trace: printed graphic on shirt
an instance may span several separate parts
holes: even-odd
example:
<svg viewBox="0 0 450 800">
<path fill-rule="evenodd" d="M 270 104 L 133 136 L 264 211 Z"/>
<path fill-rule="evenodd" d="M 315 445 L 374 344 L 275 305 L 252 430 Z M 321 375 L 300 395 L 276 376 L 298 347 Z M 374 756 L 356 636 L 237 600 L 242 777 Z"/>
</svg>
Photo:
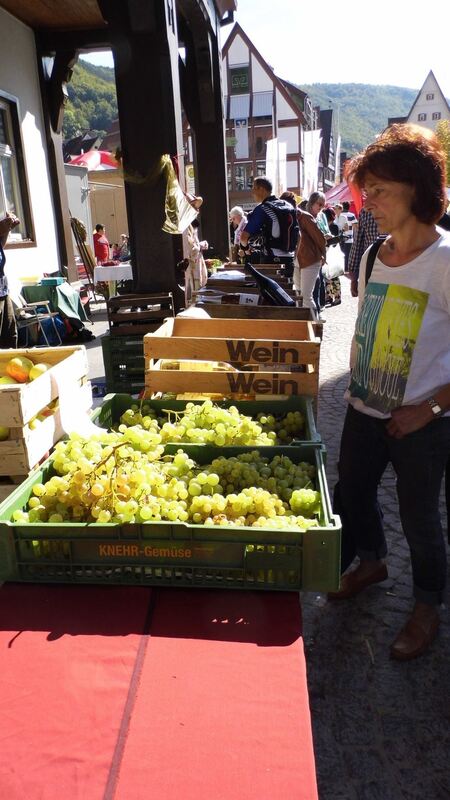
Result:
<svg viewBox="0 0 450 800">
<path fill-rule="evenodd" d="M 375 283 L 369 282 L 355 330 L 356 360 L 349 389 L 351 397 L 359 398 L 369 407 L 385 414 L 402 405 L 415 347 L 420 331 L 429 296 L 428 293 L 402 286 Z"/>
</svg>

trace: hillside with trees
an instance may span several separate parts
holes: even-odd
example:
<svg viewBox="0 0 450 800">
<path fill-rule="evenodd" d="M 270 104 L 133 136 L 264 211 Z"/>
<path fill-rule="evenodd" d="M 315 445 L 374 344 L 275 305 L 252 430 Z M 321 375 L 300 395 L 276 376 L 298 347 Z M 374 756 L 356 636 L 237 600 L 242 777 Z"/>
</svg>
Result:
<svg viewBox="0 0 450 800">
<path fill-rule="evenodd" d="M 104 136 L 112 121 L 117 117 L 117 104 L 114 72 L 112 68 L 96 66 L 84 61 L 79 61 L 75 66 L 71 80 L 68 85 L 68 92 L 69 100 L 65 108 L 63 130 L 64 139 L 67 140 L 87 130 L 93 130 Z"/>
<path fill-rule="evenodd" d="M 358 152 L 374 139 L 387 125 L 389 117 L 407 116 L 419 90 L 386 85 L 346 84 L 321 84 L 301 85 L 301 89 L 308 93 L 315 105 L 320 105 L 321 109 L 333 108 L 338 116 L 341 136 L 341 149 L 350 156 Z"/>
</svg>

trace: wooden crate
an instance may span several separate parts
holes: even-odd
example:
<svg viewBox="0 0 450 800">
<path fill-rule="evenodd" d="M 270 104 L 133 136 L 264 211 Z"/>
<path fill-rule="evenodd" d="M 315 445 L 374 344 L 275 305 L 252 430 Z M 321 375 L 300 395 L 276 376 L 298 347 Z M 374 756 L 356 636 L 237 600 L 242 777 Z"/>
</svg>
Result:
<svg viewBox="0 0 450 800">
<path fill-rule="evenodd" d="M 114 296 L 107 301 L 107 311 L 109 328 L 112 336 L 133 336 L 143 334 L 157 329 L 167 317 L 174 317 L 173 293 L 141 293 Z"/>
<path fill-rule="evenodd" d="M 178 317 L 173 320 L 167 320 L 159 330 L 144 337 L 144 354 L 146 365 L 145 385 L 147 394 L 158 392 L 189 392 L 249 395 L 299 395 L 316 396 L 318 391 L 320 340 L 316 335 L 312 321 L 306 320 L 210 319 L 190 319 L 186 317 Z M 195 362 L 204 362 L 204 369 L 199 363 L 199 369 L 167 369 L 164 360 Z M 220 362 L 229 366 L 211 371 L 207 362 Z"/>
<path fill-rule="evenodd" d="M 20 428 L 24 426 L 46 406 L 60 395 L 60 387 L 63 394 L 69 393 L 71 389 L 79 387 L 79 382 L 88 375 L 88 362 L 85 346 L 66 346 L 68 347 L 17 349 L 0 350 L 0 372 L 4 375 L 4 367 L 11 358 L 22 356 L 30 359 L 34 362 L 44 362 L 52 365 L 50 369 L 34 381 L 24 384 L 0 385 L 0 415 L 1 425 L 11 428 Z"/>
<path fill-rule="evenodd" d="M 35 363 L 44 362 L 52 365 L 49 370 L 30 383 L 5 385 L 0 385 L 0 416 L 1 424 L 10 429 L 8 439 L 0 442 L 0 476 L 24 476 L 40 462 L 64 434 L 64 420 L 73 415 L 72 408 L 82 412 L 90 409 L 92 405 L 92 393 L 91 386 L 87 379 L 88 364 L 85 346 L 21 349 L 15 350 L 0 350 L 0 370 L 3 374 L 6 363 L 13 357 L 22 356 L 30 359 Z M 30 428 L 29 422 L 55 399 L 59 399 L 59 406 L 55 412 L 41 421 L 36 427 Z"/>
<path fill-rule="evenodd" d="M 31 430 L 27 423 L 22 427 L 10 428 L 9 439 L 0 442 L 0 475 L 25 476 L 47 455 L 57 441 L 63 437 L 64 433 L 63 421 L 64 413 L 62 409 L 58 408 L 53 415 L 47 417 L 39 423 L 37 427 Z M 84 379 L 81 384 L 71 389 L 71 400 L 76 399 L 76 406 L 78 411 L 88 411 L 92 406 L 92 391 L 90 383 Z"/>
</svg>

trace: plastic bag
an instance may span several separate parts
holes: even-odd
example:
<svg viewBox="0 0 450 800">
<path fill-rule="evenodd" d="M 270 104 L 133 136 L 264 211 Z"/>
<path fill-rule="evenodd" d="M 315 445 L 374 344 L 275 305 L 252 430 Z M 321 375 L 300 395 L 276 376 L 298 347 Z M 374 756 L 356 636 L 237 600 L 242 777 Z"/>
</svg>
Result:
<svg viewBox="0 0 450 800">
<path fill-rule="evenodd" d="M 327 248 L 326 262 L 322 267 L 322 273 L 325 279 L 332 280 L 344 274 L 344 256 L 338 245 L 335 245 Z"/>
</svg>

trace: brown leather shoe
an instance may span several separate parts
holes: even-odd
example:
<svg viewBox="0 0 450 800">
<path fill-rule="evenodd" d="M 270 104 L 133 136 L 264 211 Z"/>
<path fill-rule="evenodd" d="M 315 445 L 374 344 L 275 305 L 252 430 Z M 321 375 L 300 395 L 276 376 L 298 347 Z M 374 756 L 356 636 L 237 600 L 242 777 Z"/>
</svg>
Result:
<svg viewBox="0 0 450 800">
<path fill-rule="evenodd" d="M 423 654 L 429 647 L 435 638 L 439 629 L 440 621 L 439 617 L 437 616 L 429 620 L 419 619 L 415 616 L 413 611 L 413 614 L 402 629 L 391 646 L 390 651 L 391 658 L 400 661 L 405 661 L 413 659 Z"/>
<path fill-rule="evenodd" d="M 369 574 L 364 576 L 359 575 L 359 568 L 351 572 L 344 575 L 341 579 L 341 585 L 339 590 L 332 592 L 328 592 L 327 596 L 329 600 L 334 600 L 347 599 L 357 595 L 364 589 L 369 586 L 384 581 L 388 576 L 387 568 L 385 564 L 380 564 L 378 568 Z"/>
</svg>

